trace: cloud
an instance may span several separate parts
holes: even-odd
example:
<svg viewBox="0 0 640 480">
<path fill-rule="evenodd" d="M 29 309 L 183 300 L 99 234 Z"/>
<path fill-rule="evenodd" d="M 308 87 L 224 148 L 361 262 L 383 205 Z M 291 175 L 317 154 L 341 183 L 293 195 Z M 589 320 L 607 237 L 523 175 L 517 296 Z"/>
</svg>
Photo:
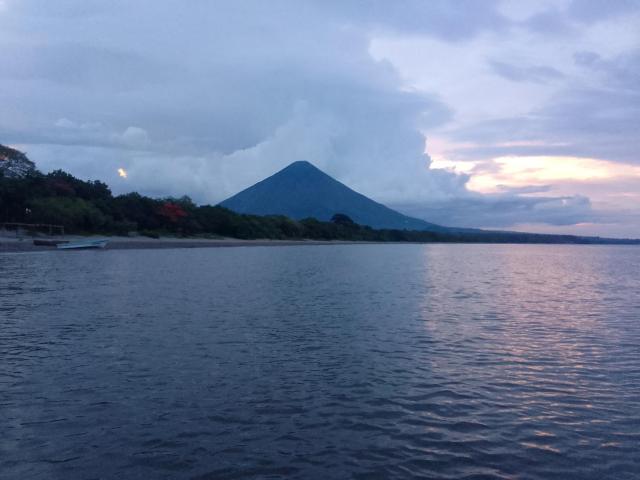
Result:
<svg viewBox="0 0 640 480">
<path fill-rule="evenodd" d="M 46 83 L 74 89 L 83 89 L 90 88 L 95 93 L 102 91 L 110 93 L 135 90 L 141 87 L 160 83 L 175 75 L 170 66 L 132 51 L 127 51 L 120 48 L 95 45 L 85 45 L 76 41 L 47 44 L 21 44 L 7 43 L 0 46 L 0 53 L 5 61 L 0 78 Z"/>
<path fill-rule="evenodd" d="M 474 0 L 459 0 L 453 3 L 448 0 L 406 0 L 400 6 L 385 0 L 373 0 L 366 2 L 359 0 L 338 0 L 323 2 L 343 20 L 347 18 L 351 23 L 360 24 L 378 31 L 414 35 L 419 34 L 437 37 L 449 41 L 459 41 L 471 38 L 485 31 L 500 31 L 508 27 L 509 22 L 499 11 L 500 2 L 493 0 L 487 0 L 481 3 Z"/>
<path fill-rule="evenodd" d="M 460 142 L 471 142 L 475 148 L 462 148 L 450 153 L 458 158 L 480 158 L 490 156 L 519 155 L 568 155 L 639 164 L 640 138 L 637 134 L 637 127 L 640 123 L 640 50 L 626 53 L 604 61 L 594 52 L 575 52 L 575 61 L 589 79 L 589 84 L 573 82 L 552 95 L 546 103 L 522 116 L 492 119 L 462 126 L 451 133 L 451 137 Z"/>
<path fill-rule="evenodd" d="M 580 35 L 584 27 L 604 23 L 626 15 L 637 15 L 640 10 L 640 0 L 619 0 L 612 2 L 607 2 L 599 0 L 573 0 L 569 2 L 563 1 L 556 2 L 522 20 L 521 24 L 535 32 L 540 33 L 563 36 Z"/>
<path fill-rule="evenodd" d="M 489 62 L 492 69 L 499 75 L 509 80 L 517 82 L 524 82 L 545 83 L 565 77 L 561 72 L 551 67 L 539 66 L 519 66 L 494 60 Z"/>
<path fill-rule="evenodd" d="M 596 215 L 592 208 L 590 200 L 586 197 L 577 195 L 560 197 L 529 197 L 510 193 L 506 194 L 472 195 L 465 198 L 458 198 L 426 204 L 395 204 L 395 208 L 409 215 L 421 218 L 428 218 L 437 223 L 453 226 L 462 227 L 505 228 L 521 223 L 544 223 L 552 225 L 572 225 L 596 220 Z"/>
<path fill-rule="evenodd" d="M 471 178 L 467 185 L 471 189 L 467 196 L 433 201 L 396 204 L 396 208 L 408 214 L 460 227 L 515 228 L 523 231 L 530 230 L 553 233 L 563 233 L 558 227 L 572 227 L 564 232 L 582 235 L 616 235 L 630 237 L 640 237 L 640 212 L 637 207 L 640 203 L 640 167 L 594 159 L 570 157 L 503 157 L 486 161 L 460 162 Z M 453 169 L 460 166 L 455 162 L 437 161 L 433 164 L 444 168 Z M 591 198 L 574 193 L 587 190 Z"/>
<path fill-rule="evenodd" d="M 527 28 L 539 34 L 563 36 L 571 35 L 576 33 L 576 29 L 566 17 L 555 9 L 551 9 L 546 11 L 540 12 L 528 18 L 521 23 L 527 27 Z"/>
<path fill-rule="evenodd" d="M 6 141 L 28 145 L 59 145 L 86 151 L 66 157 L 91 165 L 97 147 L 113 166 L 124 161 L 130 174 L 128 188 L 189 192 L 200 201 L 215 202 L 295 160 L 306 159 L 368 194 L 384 200 L 407 196 L 451 195 L 465 187 L 452 173 L 429 171 L 421 129 L 437 126 L 451 119 L 451 110 L 433 95 L 403 90 L 398 75 L 387 63 L 374 61 L 368 51 L 370 29 L 422 32 L 459 39 L 501 23 L 498 15 L 489 7 L 471 7 L 464 16 L 447 2 L 409 2 L 404 10 L 390 8 L 387 2 L 374 2 L 372 9 L 361 9 L 361 2 L 332 2 L 313 4 L 282 2 L 279 7 L 261 2 L 198 3 L 185 10 L 180 2 L 138 2 L 125 8 L 107 8 L 99 2 L 82 6 L 77 2 L 22 2 L 7 19 L 8 40 L 0 45 L 0 51 L 10 65 L 0 76 L 0 99 L 5 107 L 0 115 L 0 131 Z M 151 168 L 147 158 L 154 158 L 153 186 L 135 172 L 140 168 Z M 72 172 L 91 172 L 87 166 L 67 165 Z"/>
<path fill-rule="evenodd" d="M 149 137 L 147 131 L 139 127 L 129 126 L 125 130 L 120 137 L 123 143 L 130 146 L 139 147 L 143 147 L 149 143 Z"/>
<path fill-rule="evenodd" d="M 588 75 L 596 75 L 603 89 L 617 89 L 640 96 L 640 88 L 639 84 L 640 76 L 640 48 L 625 53 L 607 60 L 593 51 L 584 51 L 576 52 L 574 56 L 574 60 L 577 65 L 583 68 L 583 72 Z"/>
<path fill-rule="evenodd" d="M 567 9 L 567 13 L 570 18 L 577 21 L 587 23 L 591 23 L 604 21 L 610 18 L 631 13 L 637 13 L 640 8 L 640 1 L 636 0 L 617 0 L 614 2 L 605 2 L 598 0 L 573 0 L 569 5 Z"/>
<path fill-rule="evenodd" d="M 425 136 L 448 140 L 450 160 L 468 160 L 492 168 L 492 158 L 509 155 L 573 155 L 636 163 L 639 142 L 633 126 L 638 124 L 638 56 L 628 49 L 635 37 L 615 23 L 635 14 L 633 1 L 609 14 L 596 5 L 576 2 L 534 2 L 505 8 L 504 1 L 407 0 L 401 6 L 384 0 L 307 2 L 246 0 L 190 3 L 187 8 L 182 1 L 6 0 L 0 18 L 2 69 L 0 73 L 0 142 L 19 144 L 44 170 L 63 168 L 81 177 L 106 179 L 117 193 L 131 189 L 158 196 L 190 194 L 197 202 L 217 202 L 295 160 L 306 159 L 359 191 L 379 201 L 396 204 L 459 206 L 470 202 L 490 213 L 496 208 L 513 208 L 512 221 L 519 215 L 559 225 L 559 218 L 585 220 L 590 208 L 581 193 L 561 195 L 527 186 L 505 183 L 500 193 L 485 197 L 468 189 L 480 171 L 430 168 L 431 158 L 425 154 Z M 384 50 L 385 45 L 405 45 L 400 62 L 392 48 Z M 441 219 L 434 206 L 415 210 L 434 216 Z M 119 167 L 129 172 L 126 183 L 116 174 Z M 541 34 L 546 25 L 558 35 Z M 545 200 L 524 198 L 544 194 Z M 547 39 L 565 37 L 562 44 Z"/>
</svg>

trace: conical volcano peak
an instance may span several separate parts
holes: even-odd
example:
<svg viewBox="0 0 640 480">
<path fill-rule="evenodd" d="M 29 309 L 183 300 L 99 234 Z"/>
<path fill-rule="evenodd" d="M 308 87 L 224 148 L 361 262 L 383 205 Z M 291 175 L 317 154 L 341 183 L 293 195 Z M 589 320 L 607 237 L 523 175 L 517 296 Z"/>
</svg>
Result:
<svg viewBox="0 0 640 480">
<path fill-rule="evenodd" d="M 316 169 L 318 168 L 310 162 L 305 160 L 297 160 L 299 161 L 295 161 L 290 164 L 285 168 L 308 168 L 310 167 Z"/>
<path fill-rule="evenodd" d="M 305 160 L 300 160 L 294 162 L 290 164 L 279 172 L 275 174 L 277 175 L 280 173 L 293 171 L 296 172 L 307 172 L 324 173 L 320 169 L 310 162 Z"/>
<path fill-rule="evenodd" d="M 220 205 L 236 212 L 261 215 L 284 215 L 297 220 L 311 217 L 328 222 L 336 213 L 347 215 L 357 223 L 375 228 L 389 228 L 413 230 L 443 230 L 444 228 L 424 221 L 406 216 L 368 198 L 336 180 L 309 162 L 301 160 L 294 162 L 278 172 L 222 202 Z"/>
</svg>

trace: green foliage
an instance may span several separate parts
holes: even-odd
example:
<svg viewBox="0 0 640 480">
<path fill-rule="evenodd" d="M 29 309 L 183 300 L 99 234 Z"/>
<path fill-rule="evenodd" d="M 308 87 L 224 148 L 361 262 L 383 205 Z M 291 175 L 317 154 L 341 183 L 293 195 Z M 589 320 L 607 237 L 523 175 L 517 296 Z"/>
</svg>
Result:
<svg viewBox="0 0 640 480">
<path fill-rule="evenodd" d="M 30 200 L 28 204 L 30 211 L 28 215 L 30 220 L 36 223 L 47 223 L 61 225 L 70 230 L 77 230 L 90 232 L 100 230 L 107 222 L 107 218 L 103 212 L 91 203 L 81 198 L 65 197 L 41 197 Z"/>
<path fill-rule="evenodd" d="M 132 193 L 114 197 L 106 184 L 98 181 L 82 181 L 60 170 L 45 175 L 35 170 L 20 178 L 0 176 L 0 222 L 41 223 L 63 225 L 68 232 L 128 235 L 132 230 L 156 239 L 161 233 L 185 236 L 229 237 L 247 239 L 301 239 L 394 242 L 468 242 L 533 243 L 613 243 L 611 239 L 550 235 L 541 235 L 512 232 L 458 232 L 394 230 L 377 230 L 357 224 L 345 214 L 336 213 L 328 223 L 312 218 L 296 221 L 284 216 L 275 215 L 263 216 L 238 214 L 224 207 L 207 205 L 197 206 L 189 197 L 156 199 Z M 638 243 L 630 240 L 619 240 L 614 243 Z"/>
</svg>

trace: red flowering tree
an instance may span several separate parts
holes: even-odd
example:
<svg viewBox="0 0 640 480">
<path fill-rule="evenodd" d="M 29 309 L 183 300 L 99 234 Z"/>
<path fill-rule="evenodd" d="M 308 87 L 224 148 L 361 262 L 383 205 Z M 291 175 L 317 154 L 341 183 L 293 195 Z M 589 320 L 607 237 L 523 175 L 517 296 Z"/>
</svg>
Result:
<svg viewBox="0 0 640 480">
<path fill-rule="evenodd" d="M 169 202 L 165 202 L 159 209 L 158 214 L 173 223 L 177 223 L 181 219 L 188 216 L 187 212 L 179 205 L 175 203 Z"/>
</svg>

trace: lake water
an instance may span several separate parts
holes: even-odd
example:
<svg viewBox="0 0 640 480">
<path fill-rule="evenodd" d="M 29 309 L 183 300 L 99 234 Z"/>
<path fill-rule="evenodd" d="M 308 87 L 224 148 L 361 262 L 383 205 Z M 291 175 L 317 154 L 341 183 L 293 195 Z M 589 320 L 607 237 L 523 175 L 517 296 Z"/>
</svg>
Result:
<svg viewBox="0 0 640 480">
<path fill-rule="evenodd" d="M 0 255 L 0 477 L 4 479 L 175 478 L 216 479 L 268 478 L 449 479 L 640 479 L 640 248 L 619 246 L 437 245 L 345 245 L 168 250 L 57 252 Z"/>
</svg>

